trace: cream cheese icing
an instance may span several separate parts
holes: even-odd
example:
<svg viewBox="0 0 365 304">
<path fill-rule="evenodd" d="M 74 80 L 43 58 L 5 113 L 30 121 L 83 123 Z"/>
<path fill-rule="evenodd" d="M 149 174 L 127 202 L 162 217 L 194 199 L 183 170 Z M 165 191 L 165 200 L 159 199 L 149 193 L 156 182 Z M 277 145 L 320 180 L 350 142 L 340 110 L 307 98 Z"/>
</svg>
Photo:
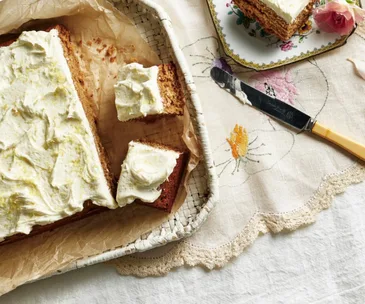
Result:
<svg viewBox="0 0 365 304">
<path fill-rule="evenodd" d="M 304 8 L 309 4 L 310 0 L 261 0 L 264 4 L 270 8 L 275 11 L 276 14 L 281 17 L 289 24 L 291 24 L 299 15 Z"/>
<path fill-rule="evenodd" d="M 158 72 L 159 70 L 157 66 L 153 66 L 149 68 L 144 68 L 141 64 L 135 63 L 125 65 L 121 68 L 118 74 L 117 82 L 114 87 L 115 89 L 115 102 L 119 121 L 126 121 L 137 118 L 146 116 L 152 114 L 160 114 L 164 111 L 164 107 L 158 84 Z"/>
<path fill-rule="evenodd" d="M 91 129 L 74 86 L 70 69 L 64 56 L 62 44 L 56 29 L 49 32 L 39 31 L 23 32 L 16 41 L 9 46 L 0 48 L 0 222 L 0 240 L 17 233 L 29 234 L 34 225 L 43 225 L 59 220 L 82 210 L 84 201 L 91 200 L 94 204 L 116 209 L 117 205 L 110 193 L 99 158 Z"/>
<path fill-rule="evenodd" d="M 122 165 L 121 175 L 118 183 L 117 196 L 117 203 L 122 207 L 138 199 L 144 202 L 151 203 L 157 200 L 161 194 L 161 190 L 158 189 L 160 185 L 166 181 L 173 171 L 180 155 L 179 153 L 171 150 L 167 150 L 155 147 L 150 145 L 132 141 L 130 142 L 127 155 Z"/>
</svg>

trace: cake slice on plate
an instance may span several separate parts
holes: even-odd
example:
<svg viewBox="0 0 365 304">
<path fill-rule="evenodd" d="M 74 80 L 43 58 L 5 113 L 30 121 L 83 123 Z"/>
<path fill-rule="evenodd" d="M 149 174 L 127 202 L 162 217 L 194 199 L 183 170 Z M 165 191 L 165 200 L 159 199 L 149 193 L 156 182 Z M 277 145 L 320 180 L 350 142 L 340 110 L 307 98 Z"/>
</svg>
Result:
<svg viewBox="0 0 365 304">
<path fill-rule="evenodd" d="M 244 15 L 259 22 L 266 32 L 271 33 L 275 35 L 284 41 L 289 39 L 300 29 L 304 26 L 312 12 L 314 6 L 315 0 L 234 0 L 234 2 L 240 9 Z"/>
<path fill-rule="evenodd" d="M 0 243 L 2 244 L 22 238 L 26 235 L 40 233 L 106 208 L 115 209 L 117 205 L 111 193 L 112 185 L 112 177 L 108 169 L 108 161 L 100 142 L 96 128 L 96 117 L 92 103 L 87 97 L 82 74 L 77 60 L 74 54 L 69 32 L 62 26 L 58 25 L 44 31 L 24 31 L 19 37 L 0 44 L 0 231 Z"/>
<path fill-rule="evenodd" d="M 177 74 L 176 66 L 172 63 L 146 68 L 138 63 L 131 63 L 122 67 L 118 74 L 117 83 L 115 84 L 116 106 L 119 120 L 122 121 L 150 119 L 154 119 L 163 115 L 182 115 L 184 106 L 184 96 Z"/>
<path fill-rule="evenodd" d="M 135 201 L 139 203 L 169 212 L 171 212 L 183 174 L 185 165 L 186 153 L 161 144 L 149 142 L 131 141 L 129 145 L 128 153 L 122 165 L 121 173 L 118 184 L 117 195 L 117 203 L 122 207 Z"/>
</svg>

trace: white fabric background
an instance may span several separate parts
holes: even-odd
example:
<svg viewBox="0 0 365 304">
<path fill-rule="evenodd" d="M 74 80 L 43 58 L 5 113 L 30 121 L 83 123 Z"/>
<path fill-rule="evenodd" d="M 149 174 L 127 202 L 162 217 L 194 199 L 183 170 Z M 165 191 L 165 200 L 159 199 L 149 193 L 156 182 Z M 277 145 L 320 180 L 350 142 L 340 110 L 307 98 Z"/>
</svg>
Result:
<svg viewBox="0 0 365 304">
<path fill-rule="evenodd" d="M 331 209 L 320 214 L 317 223 L 289 234 L 267 235 L 260 238 L 239 257 L 222 269 L 209 272 L 198 268 L 187 269 L 183 268 L 176 270 L 161 278 L 150 278 L 140 279 L 132 277 L 121 277 L 111 266 L 99 265 L 80 270 L 21 287 L 0 299 L 0 303 L 48 303 L 52 302 L 67 303 L 87 302 L 92 303 L 123 303 L 127 302 L 148 303 L 206 303 L 272 303 L 361 303 L 365 296 L 364 284 L 365 280 L 365 233 L 363 233 L 364 221 L 365 187 L 363 183 L 349 188 L 347 193 L 336 198 Z M 211 19 L 207 9 L 205 16 L 192 16 L 192 7 L 196 6 L 197 15 L 205 1 L 171 0 L 158 0 L 171 15 L 179 16 L 174 21 L 174 26 L 179 38 L 189 36 L 192 41 L 200 37 L 197 32 L 200 22 L 210 23 Z M 192 20 L 200 20 L 187 29 L 182 22 L 188 17 Z"/>
<path fill-rule="evenodd" d="M 239 257 L 220 270 L 206 271 L 200 268 L 179 268 L 164 277 L 137 278 L 120 276 L 113 267 L 102 265 L 93 266 L 20 287 L 16 290 L 0 298 L 0 304 L 21 303 L 37 304 L 60 303 L 189 303 L 349 303 L 363 303 L 365 298 L 365 185 L 355 185 L 347 193 L 337 197 L 330 209 L 319 214 L 317 223 L 288 234 L 266 235 L 260 238 Z"/>
</svg>

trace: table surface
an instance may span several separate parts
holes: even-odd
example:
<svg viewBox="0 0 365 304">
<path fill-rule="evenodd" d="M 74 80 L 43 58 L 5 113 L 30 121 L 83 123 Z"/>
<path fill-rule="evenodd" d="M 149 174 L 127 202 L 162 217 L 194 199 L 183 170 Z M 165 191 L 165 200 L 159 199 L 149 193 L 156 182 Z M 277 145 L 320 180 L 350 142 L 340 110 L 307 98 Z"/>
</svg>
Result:
<svg viewBox="0 0 365 304">
<path fill-rule="evenodd" d="M 360 184 L 352 187 L 348 192 L 337 197 L 330 209 L 321 213 L 316 223 L 289 234 L 267 235 L 260 238 L 243 254 L 222 269 L 209 271 L 199 268 L 180 268 L 163 277 L 141 278 L 120 276 L 113 267 L 102 265 L 96 265 L 23 286 L 0 298 L 0 304 L 19 303 L 137 303 L 244 303 L 361 303 L 365 296 L 365 186 Z M 314 249 L 319 255 L 310 255 L 305 251 L 292 252 L 293 243 L 302 248 Z M 339 234 L 348 236 L 345 238 L 338 238 Z M 257 275 L 265 272 L 267 276 Z"/>
<path fill-rule="evenodd" d="M 335 198 L 331 208 L 319 214 L 316 223 L 293 232 L 262 236 L 240 256 L 222 269 L 210 271 L 197 267 L 193 268 L 180 268 L 171 272 L 166 277 L 157 277 L 141 278 L 120 276 L 113 267 L 105 265 L 96 265 L 23 286 L 0 298 L 0 304 L 7 303 L 158 303 L 292 303 L 361 303 L 365 297 L 365 217 L 365 184 L 359 184 L 349 188 L 347 192 Z M 166 0 L 157 0 L 168 12 L 178 2 Z M 293 250 L 293 244 L 297 244 L 298 251 Z M 182 34 L 183 30 L 179 28 L 176 33 Z"/>
</svg>

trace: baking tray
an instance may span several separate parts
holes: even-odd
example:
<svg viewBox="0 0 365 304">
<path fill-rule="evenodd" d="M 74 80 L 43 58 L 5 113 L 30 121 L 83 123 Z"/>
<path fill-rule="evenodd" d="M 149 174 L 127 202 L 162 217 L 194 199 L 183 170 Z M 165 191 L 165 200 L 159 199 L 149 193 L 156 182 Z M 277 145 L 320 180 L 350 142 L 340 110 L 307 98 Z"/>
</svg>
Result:
<svg viewBox="0 0 365 304">
<path fill-rule="evenodd" d="M 177 67 L 186 98 L 187 106 L 195 132 L 201 146 L 202 159 L 197 167 L 191 174 L 188 185 L 188 196 L 181 207 L 171 219 L 152 231 L 139 237 L 137 240 L 122 247 L 108 251 L 98 255 L 79 260 L 51 274 L 39 279 L 42 279 L 87 266 L 115 259 L 129 254 L 146 251 L 188 237 L 198 230 L 207 218 L 212 209 L 218 200 L 218 179 L 216 174 L 209 142 L 207 130 L 205 125 L 201 106 L 194 81 L 176 37 L 169 17 L 162 7 L 149 0 L 114 0 L 113 4 L 133 21 L 141 35 L 158 55 L 163 63 L 174 62 Z"/>
</svg>

